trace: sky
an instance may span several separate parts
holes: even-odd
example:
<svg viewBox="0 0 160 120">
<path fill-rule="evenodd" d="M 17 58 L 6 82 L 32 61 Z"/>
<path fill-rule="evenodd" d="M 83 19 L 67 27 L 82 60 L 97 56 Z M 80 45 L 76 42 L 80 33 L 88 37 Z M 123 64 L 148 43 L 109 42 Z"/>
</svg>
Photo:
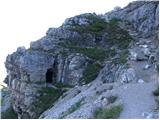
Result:
<svg viewBox="0 0 160 120">
<path fill-rule="evenodd" d="M 0 54 L 0 85 L 4 79 L 6 75 L 6 70 L 4 66 L 4 63 L 7 55 L 12 53 L 12 52 L 16 51 L 17 47 L 22 46 L 26 46 L 24 47 L 28 48 L 31 41 L 35 41 L 39 39 L 44 36 L 49 27 L 57 27 L 61 25 L 65 20 L 67 18 L 84 13 L 91 13 L 95 12 L 97 14 L 103 14 L 114 9 L 114 7 L 118 6 L 123 7 L 133 0 L 0 0 L 0 49 L 1 47 Z"/>
</svg>

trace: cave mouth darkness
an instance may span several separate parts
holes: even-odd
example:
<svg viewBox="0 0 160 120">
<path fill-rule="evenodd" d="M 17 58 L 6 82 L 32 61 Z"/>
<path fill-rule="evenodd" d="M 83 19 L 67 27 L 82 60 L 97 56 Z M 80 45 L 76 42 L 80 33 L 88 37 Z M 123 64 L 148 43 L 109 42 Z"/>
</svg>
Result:
<svg viewBox="0 0 160 120">
<path fill-rule="evenodd" d="M 52 83 L 53 81 L 53 69 L 51 68 L 49 68 L 46 73 L 46 83 Z"/>
</svg>

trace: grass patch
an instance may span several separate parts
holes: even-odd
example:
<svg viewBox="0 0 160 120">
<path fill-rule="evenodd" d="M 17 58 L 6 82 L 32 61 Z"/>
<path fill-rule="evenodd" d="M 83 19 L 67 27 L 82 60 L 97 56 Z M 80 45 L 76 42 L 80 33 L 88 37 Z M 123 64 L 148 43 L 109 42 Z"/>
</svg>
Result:
<svg viewBox="0 0 160 120">
<path fill-rule="evenodd" d="M 6 111 L 1 113 L 1 119 L 18 119 L 18 117 L 16 113 L 14 111 L 12 107 L 6 110 Z"/>
<path fill-rule="evenodd" d="M 81 80 L 81 83 L 85 82 L 85 84 L 87 84 L 94 80 L 97 76 L 101 68 L 102 67 L 98 64 L 89 64 L 87 67 Z"/>
<path fill-rule="evenodd" d="M 59 118 L 60 119 L 61 119 L 70 114 L 79 109 L 82 104 L 82 103 L 84 100 L 84 98 L 83 98 L 77 102 L 73 105 L 65 112 L 63 112 Z"/>
<path fill-rule="evenodd" d="M 63 93 L 59 90 L 55 90 L 54 88 L 44 88 L 40 90 L 37 92 L 41 95 L 35 99 L 37 100 L 33 103 L 33 106 L 35 107 L 33 107 L 36 112 L 36 116 L 35 114 L 34 118 L 38 118 L 43 112 L 53 105 L 54 102 L 58 100 L 58 99 L 62 94 Z"/>
<path fill-rule="evenodd" d="M 108 108 L 102 109 L 103 108 L 97 109 L 94 113 L 94 118 L 97 119 L 114 119 L 118 118 L 122 110 L 123 110 L 121 105 L 117 106 L 115 106 L 109 109 Z"/>
<path fill-rule="evenodd" d="M 117 96 L 111 96 L 107 98 L 107 99 L 109 103 L 113 103 L 117 100 Z"/>
<path fill-rule="evenodd" d="M 159 86 L 154 92 L 153 90 L 153 95 L 155 96 L 159 96 Z"/>
</svg>

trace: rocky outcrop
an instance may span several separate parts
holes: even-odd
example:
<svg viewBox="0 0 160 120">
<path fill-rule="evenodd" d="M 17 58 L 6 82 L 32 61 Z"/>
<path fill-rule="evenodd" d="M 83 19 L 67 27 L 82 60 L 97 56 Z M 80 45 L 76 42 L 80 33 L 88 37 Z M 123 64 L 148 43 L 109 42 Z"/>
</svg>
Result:
<svg viewBox="0 0 160 120">
<path fill-rule="evenodd" d="M 7 56 L 5 64 L 7 71 L 7 75 L 4 82 L 6 83 L 11 92 L 11 101 L 13 109 L 17 114 L 19 118 L 38 118 L 42 114 L 40 118 L 94 118 L 93 114 L 95 109 L 102 107 L 109 107 L 115 104 L 121 103 L 121 101 L 112 104 L 108 102 L 110 96 L 112 96 L 112 88 L 127 83 L 143 83 L 147 81 L 140 73 L 143 69 L 145 74 L 152 73 L 156 76 L 153 80 L 157 79 L 157 73 L 153 71 L 153 64 L 158 66 L 157 49 L 158 47 L 154 45 L 152 40 L 158 38 L 151 36 L 155 33 L 158 34 L 158 22 L 159 6 L 158 2 L 141 2 L 137 1 L 129 4 L 128 6 L 122 9 L 117 9 L 104 15 L 99 15 L 88 13 L 76 16 L 66 19 L 64 23 L 58 28 L 50 28 L 46 33 L 46 35 L 39 40 L 30 43 L 30 48 L 26 49 L 22 47 L 17 48 L 17 51 L 12 54 Z M 48 106 L 51 110 L 44 112 L 47 108 L 42 105 L 48 103 L 51 101 L 46 102 L 42 101 L 47 99 L 46 97 L 52 96 L 53 102 L 57 101 L 52 108 L 53 103 Z M 83 108 L 76 110 L 71 113 L 67 112 L 68 108 L 71 112 L 72 107 L 79 106 L 80 104 Z M 143 66 L 138 62 L 141 62 L 149 66 Z M 68 89 L 60 98 L 58 96 Z M 44 107 L 44 109 L 39 110 L 40 107 Z M 151 38 L 151 42 L 147 40 Z M 41 106 L 36 105 L 41 103 Z"/>
<path fill-rule="evenodd" d="M 46 79 L 47 74 L 46 74 L 49 69 L 52 69 L 51 80 L 52 78 L 51 83 L 55 84 L 59 82 L 65 84 L 74 85 L 79 84 L 80 80 L 81 77 L 82 79 L 83 73 L 87 64 L 87 58 L 80 54 L 72 54 L 67 57 L 68 58 L 64 58 L 61 56 L 56 57 L 52 54 L 43 51 L 33 50 L 26 50 L 18 47 L 17 52 L 13 53 L 15 54 L 10 55 L 7 57 L 6 66 L 8 73 L 8 75 L 5 81 L 8 85 L 8 87 L 12 90 L 12 94 L 11 95 L 13 100 L 13 107 L 20 117 L 21 118 L 26 118 L 34 116 L 33 111 L 30 111 L 29 110 L 29 106 L 33 103 L 36 98 L 37 94 L 37 91 L 44 88 L 47 81 Z M 25 114 L 28 109 L 29 113 Z"/>
<path fill-rule="evenodd" d="M 130 3 L 128 6 L 122 9 L 119 9 L 115 11 L 111 12 L 105 14 L 105 16 L 107 20 L 110 19 L 115 18 L 123 20 L 132 24 L 134 28 L 140 32 L 145 36 L 153 35 L 156 29 L 157 30 L 158 30 L 159 24 L 159 6 L 158 1 L 150 1 L 152 2 L 146 1 L 140 1 L 138 2 L 137 1 Z"/>
</svg>

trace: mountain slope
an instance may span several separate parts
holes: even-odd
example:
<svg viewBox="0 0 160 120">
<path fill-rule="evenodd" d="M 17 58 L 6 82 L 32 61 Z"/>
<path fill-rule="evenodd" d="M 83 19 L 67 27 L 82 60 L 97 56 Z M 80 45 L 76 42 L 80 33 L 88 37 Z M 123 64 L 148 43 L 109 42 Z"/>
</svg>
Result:
<svg viewBox="0 0 160 120">
<path fill-rule="evenodd" d="M 93 118 L 158 118 L 158 111 L 156 102 L 152 93 L 157 88 L 158 78 L 158 55 L 159 57 L 158 44 L 159 41 L 158 36 L 159 21 L 158 23 L 159 6 L 159 2 L 141 2 L 137 1 L 130 4 L 124 8 L 112 11 L 103 15 L 98 15 L 89 13 L 83 14 L 69 18 L 58 28 L 51 28 L 47 31 L 46 35 L 39 40 L 31 43 L 29 50 L 22 47 L 17 48 L 17 51 L 7 57 L 5 64 L 8 74 L 5 80 L 11 93 L 10 97 L 13 109 L 20 118 Z M 107 112 L 109 116 L 105 116 Z M 147 102 L 144 105 L 143 102 Z"/>
</svg>

